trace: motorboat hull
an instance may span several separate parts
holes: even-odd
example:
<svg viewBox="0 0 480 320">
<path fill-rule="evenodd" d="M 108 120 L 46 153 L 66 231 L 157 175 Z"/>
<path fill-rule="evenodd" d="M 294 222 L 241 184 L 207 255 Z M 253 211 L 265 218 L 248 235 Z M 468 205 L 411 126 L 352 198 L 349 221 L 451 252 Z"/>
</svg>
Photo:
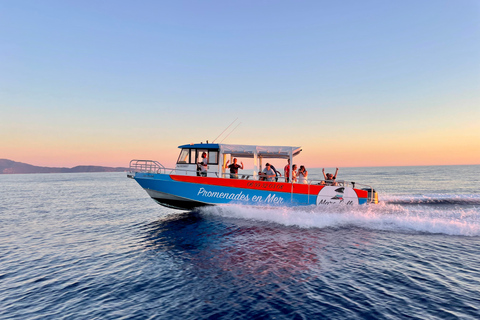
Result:
<svg viewBox="0 0 480 320">
<path fill-rule="evenodd" d="M 340 185 L 331 186 L 319 184 L 304 184 L 238 179 L 218 178 L 153 173 L 135 172 L 133 177 L 148 194 L 153 199 L 158 203 L 164 206 L 178 209 L 189 210 L 199 207 L 215 205 L 237 204 L 259 206 L 299 206 L 322 205 L 334 205 L 338 204 L 349 205 L 367 204 L 368 200 L 368 191 Z"/>
</svg>

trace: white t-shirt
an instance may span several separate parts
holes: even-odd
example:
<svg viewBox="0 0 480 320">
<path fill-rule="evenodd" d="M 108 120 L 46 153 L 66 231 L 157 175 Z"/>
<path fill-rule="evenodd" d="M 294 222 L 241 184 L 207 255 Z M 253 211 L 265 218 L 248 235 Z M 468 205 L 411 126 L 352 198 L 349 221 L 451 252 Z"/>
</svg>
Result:
<svg viewBox="0 0 480 320">
<path fill-rule="evenodd" d="M 207 158 L 203 158 L 201 162 L 202 162 L 201 165 L 201 170 L 202 172 L 206 172 L 207 170 L 207 165 L 208 161 Z"/>
<path fill-rule="evenodd" d="M 301 172 L 299 172 L 298 175 L 298 183 L 300 183 L 307 184 L 307 180 L 305 175 Z"/>
</svg>

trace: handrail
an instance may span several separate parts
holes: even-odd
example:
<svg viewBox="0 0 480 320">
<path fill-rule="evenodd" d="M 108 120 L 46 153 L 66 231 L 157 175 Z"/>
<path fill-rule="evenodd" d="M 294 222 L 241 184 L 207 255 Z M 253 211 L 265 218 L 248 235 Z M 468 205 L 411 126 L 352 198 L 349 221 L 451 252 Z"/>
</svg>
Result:
<svg viewBox="0 0 480 320">
<path fill-rule="evenodd" d="M 157 173 L 165 173 L 166 168 L 160 163 L 158 161 L 150 160 L 141 160 L 133 159 L 135 160 L 131 160 L 129 166 L 130 172 Z"/>
</svg>

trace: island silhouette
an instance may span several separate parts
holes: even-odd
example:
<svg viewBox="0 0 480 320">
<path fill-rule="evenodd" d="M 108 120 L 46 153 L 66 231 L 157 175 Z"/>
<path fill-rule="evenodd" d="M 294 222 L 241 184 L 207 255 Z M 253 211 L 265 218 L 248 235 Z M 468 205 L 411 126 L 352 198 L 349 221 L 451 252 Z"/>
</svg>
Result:
<svg viewBox="0 0 480 320">
<path fill-rule="evenodd" d="M 84 165 L 76 166 L 71 168 L 63 167 L 51 167 L 35 166 L 30 164 L 19 162 L 14 161 L 6 159 L 0 159 L 0 174 L 16 174 L 39 173 L 69 173 L 92 172 L 124 172 L 130 170 L 125 167 L 112 167 L 98 166 Z"/>
</svg>

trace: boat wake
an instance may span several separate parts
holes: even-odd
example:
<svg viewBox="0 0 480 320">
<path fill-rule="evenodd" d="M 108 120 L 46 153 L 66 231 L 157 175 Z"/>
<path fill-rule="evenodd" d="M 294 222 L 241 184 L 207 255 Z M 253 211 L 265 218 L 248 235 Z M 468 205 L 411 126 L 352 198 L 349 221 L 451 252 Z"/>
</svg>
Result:
<svg viewBox="0 0 480 320">
<path fill-rule="evenodd" d="M 333 206 L 325 207 L 321 206 L 299 207 L 249 207 L 233 205 L 217 207 L 207 207 L 200 210 L 201 214 L 210 214 L 237 218 L 276 223 L 288 226 L 296 226 L 302 228 L 340 228 L 357 227 L 369 229 L 399 232 L 440 234 L 470 236 L 480 236 L 480 198 L 473 196 L 460 196 L 456 197 L 448 196 L 425 197 L 405 196 L 403 197 L 392 197 L 376 205 L 358 206 Z"/>
<path fill-rule="evenodd" d="M 423 195 L 421 196 L 393 196 L 383 197 L 382 201 L 389 204 L 410 205 L 410 204 L 417 205 L 457 205 L 461 206 L 465 205 L 470 206 L 480 206 L 480 197 L 477 195 Z"/>
</svg>

